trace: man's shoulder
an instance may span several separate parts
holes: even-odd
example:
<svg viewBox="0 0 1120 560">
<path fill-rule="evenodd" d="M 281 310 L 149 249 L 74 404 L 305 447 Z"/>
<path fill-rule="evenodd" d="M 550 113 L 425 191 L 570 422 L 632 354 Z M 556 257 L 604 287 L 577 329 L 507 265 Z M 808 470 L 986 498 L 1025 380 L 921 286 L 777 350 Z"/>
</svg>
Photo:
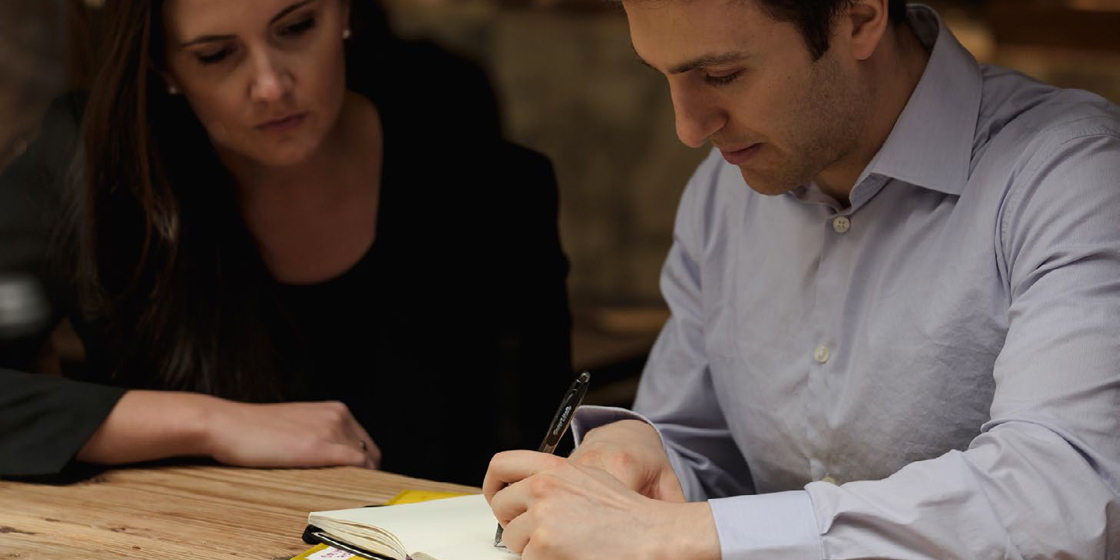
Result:
<svg viewBox="0 0 1120 560">
<path fill-rule="evenodd" d="M 1081 90 L 1061 88 L 1041 82 L 1014 71 L 994 66 L 983 66 L 984 86 L 976 134 L 975 151 L 987 157 L 1011 158 L 1023 165 L 1052 155 L 1071 142 L 1082 138 L 1103 136 L 1120 139 L 1120 107 L 1096 94 Z"/>
</svg>

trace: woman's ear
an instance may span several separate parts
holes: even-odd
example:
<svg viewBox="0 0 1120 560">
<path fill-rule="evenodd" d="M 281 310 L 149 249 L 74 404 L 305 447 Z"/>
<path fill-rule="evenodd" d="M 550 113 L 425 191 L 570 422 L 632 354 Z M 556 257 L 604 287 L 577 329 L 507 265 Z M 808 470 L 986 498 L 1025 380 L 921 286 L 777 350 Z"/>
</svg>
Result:
<svg viewBox="0 0 1120 560">
<path fill-rule="evenodd" d="M 167 93 L 171 95 L 176 95 L 182 92 L 177 82 L 169 72 L 162 70 L 157 70 L 158 73 L 162 79 L 166 86 Z"/>
<path fill-rule="evenodd" d="M 351 31 L 350 18 L 352 0 L 341 0 L 342 4 L 343 17 L 344 39 L 348 39 Z"/>
</svg>

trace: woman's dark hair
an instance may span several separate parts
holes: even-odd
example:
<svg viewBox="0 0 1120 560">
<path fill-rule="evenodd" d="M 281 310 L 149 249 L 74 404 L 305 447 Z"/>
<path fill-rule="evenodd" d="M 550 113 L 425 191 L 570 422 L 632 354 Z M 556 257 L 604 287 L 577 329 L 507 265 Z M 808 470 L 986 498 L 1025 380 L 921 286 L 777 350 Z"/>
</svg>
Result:
<svg viewBox="0 0 1120 560">
<path fill-rule="evenodd" d="M 117 382 L 129 386 L 198 391 L 241 400 L 266 401 L 282 399 L 280 371 L 272 350 L 270 330 L 285 322 L 271 302 L 273 283 L 242 220 L 232 179 L 220 164 L 204 130 L 182 96 L 169 95 L 159 70 L 163 65 L 162 0 L 108 0 L 103 13 L 106 34 L 101 42 L 101 68 L 91 88 L 83 119 L 85 185 L 81 274 L 92 288 L 93 313 L 105 329 L 108 366 Z M 372 49 L 389 38 L 382 9 L 373 0 L 352 0 L 350 25 L 354 34 L 347 46 L 347 75 L 353 74 L 354 48 Z"/>
<path fill-rule="evenodd" d="M 797 26 L 803 37 L 813 59 L 817 60 L 829 49 L 832 26 L 837 15 L 854 0 L 749 0 L 756 1 L 761 9 L 772 18 L 778 21 L 789 22 Z M 906 0 L 889 0 L 888 11 L 891 21 L 896 24 L 905 22 Z"/>
</svg>

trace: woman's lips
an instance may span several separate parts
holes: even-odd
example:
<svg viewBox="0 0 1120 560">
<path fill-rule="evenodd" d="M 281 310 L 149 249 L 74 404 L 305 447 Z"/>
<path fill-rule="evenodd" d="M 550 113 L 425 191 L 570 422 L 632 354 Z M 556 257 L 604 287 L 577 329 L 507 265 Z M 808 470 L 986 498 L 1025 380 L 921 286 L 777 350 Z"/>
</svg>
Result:
<svg viewBox="0 0 1120 560">
<path fill-rule="evenodd" d="M 745 163 L 753 157 L 758 152 L 762 145 L 760 142 L 741 149 L 731 150 L 720 148 L 720 151 L 725 160 L 732 165 L 741 165 Z"/>
<path fill-rule="evenodd" d="M 256 127 L 263 132 L 275 133 L 285 132 L 301 125 L 307 113 L 300 113 L 269 121 Z"/>
</svg>

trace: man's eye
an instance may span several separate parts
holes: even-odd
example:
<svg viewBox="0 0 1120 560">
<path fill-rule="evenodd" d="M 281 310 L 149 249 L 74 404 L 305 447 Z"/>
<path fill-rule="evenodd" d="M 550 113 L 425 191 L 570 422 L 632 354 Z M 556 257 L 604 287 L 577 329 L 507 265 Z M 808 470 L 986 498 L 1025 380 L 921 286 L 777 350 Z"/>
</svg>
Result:
<svg viewBox="0 0 1120 560">
<path fill-rule="evenodd" d="M 740 70 L 732 73 L 723 75 L 715 75 L 705 74 L 704 79 L 707 83 L 717 86 L 721 86 L 729 84 L 735 81 L 742 73 Z"/>
<path fill-rule="evenodd" d="M 218 63 L 224 60 L 232 53 L 232 49 L 228 47 L 225 47 L 219 50 L 210 52 L 198 53 L 196 55 L 198 62 L 203 65 L 210 65 Z"/>
<path fill-rule="evenodd" d="M 315 27 L 316 21 L 314 17 L 309 17 L 292 24 L 282 27 L 279 31 L 279 35 L 290 36 L 294 36 L 302 34 Z"/>
</svg>

